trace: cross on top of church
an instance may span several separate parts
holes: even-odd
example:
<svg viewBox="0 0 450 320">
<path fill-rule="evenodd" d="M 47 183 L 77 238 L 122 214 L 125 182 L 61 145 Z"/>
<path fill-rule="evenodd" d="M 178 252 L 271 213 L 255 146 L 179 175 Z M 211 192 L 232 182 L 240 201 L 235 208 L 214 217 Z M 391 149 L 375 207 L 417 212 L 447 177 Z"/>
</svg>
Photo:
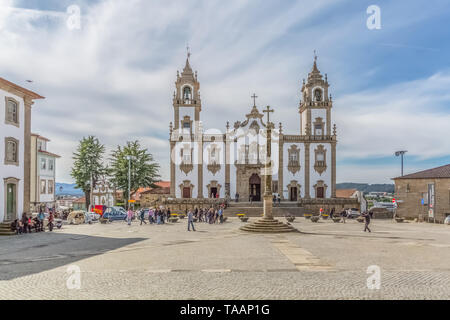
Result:
<svg viewBox="0 0 450 320">
<path fill-rule="evenodd" d="M 258 98 L 258 95 L 257 97 L 255 93 L 254 92 L 253 96 L 250 97 L 253 98 L 254 102 L 254 106 L 256 106 L 256 98 Z"/>
<path fill-rule="evenodd" d="M 190 48 L 189 44 L 188 43 L 186 48 L 187 50 L 187 57 L 189 60 L 191 55 Z"/>
<path fill-rule="evenodd" d="M 270 122 L 270 113 L 274 112 L 274 110 L 269 108 L 271 107 L 269 106 L 266 107 L 266 110 L 263 110 L 264 113 L 267 113 L 267 124 L 271 123 Z"/>
</svg>

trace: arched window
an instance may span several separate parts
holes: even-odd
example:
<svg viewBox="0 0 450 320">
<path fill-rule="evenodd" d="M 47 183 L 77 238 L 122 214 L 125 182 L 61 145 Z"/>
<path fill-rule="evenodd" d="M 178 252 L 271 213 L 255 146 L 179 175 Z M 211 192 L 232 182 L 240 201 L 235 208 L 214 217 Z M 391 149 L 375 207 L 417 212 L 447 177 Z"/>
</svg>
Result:
<svg viewBox="0 0 450 320">
<path fill-rule="evenodd" d="M 6 123 L 16 125 L 20 124 L 19 123 L 19 118 L 18 111 L 19 113 L 18 106 L 18 102 L 11 98 L 6 98 Z"/>
<path fill-rule="evenodd" d="M 192 99 L 192 92 L 190 87 L 189 86 L 185 86 L 183 90 L 183 100 L 187 103 L 191 101 Z"/>
<path fill-rule="evenodd" d="M 5 138 L 5 164 L 10 165 L 18 165 L 19 160 L 18 157 L 18 140 L 15 139 L 11 137 L 7 137 L 9 138 Z"/>
<path fill-rule="evenodd" d="M 319 102 L 323 101 L 322 100 L 322 90 L 319 88 L 318 88 L 314 90 L 314 101 Z"/>
</svg>

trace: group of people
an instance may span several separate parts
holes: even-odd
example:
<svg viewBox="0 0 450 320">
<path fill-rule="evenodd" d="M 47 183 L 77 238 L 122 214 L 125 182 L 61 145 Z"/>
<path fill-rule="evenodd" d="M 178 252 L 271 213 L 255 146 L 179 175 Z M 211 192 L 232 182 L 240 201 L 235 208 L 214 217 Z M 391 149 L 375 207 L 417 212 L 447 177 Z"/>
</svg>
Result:
<svg viewBox="0 0 450 320">
<path fill-rule="evenodd" d="M 208 209 L 204 208 L 196 208 L 193 210 L 189 210 L 192 212 L 193 218 L 194 219 L 195 219 L 199 222 L 209 223 L 210 224 L 223 223 L 223 218 L 224 208 L 222 204 L 221 206 L 214 208 L 212 207 Z"/>
<path fill-rule="evenodd" d="M 149 209 L 148 212 L 148 222 L 151 224 L 163 224 L 170 221 L 169 220 L 170 216 L 171 216 L 171 212 L 169 208 L 167 209 Z M 138 212 L 138 216 L 140 221 L 140 225 L 145 224 L 147 224 L 146 218 L 145 216 L 146 210 L 142 210 Z M 134 213 L 130 208 L 127 214 L 127 221 L 130 226 L 131 222 L 134 216 Z"/>
<path fill-rule="evenodd" d="M 32 233 L 33 229 L 36 233 L 39 232 L 45 232 L 45 224 L 44 226 L 45 215 L 42 210 L 41 210 L 36 217 L 33 218 L 25 213 L 24 212 L 21 219 L 15 219 L 11 224 L 11 230 L 15 232 L 19 235 L 25 233 Z M 54 219 L 54 215 L 52 211 L 49 211 L 48 222 L 49 230 L 52 231 L 53 227 L 52 229 Z"/>
</svg>

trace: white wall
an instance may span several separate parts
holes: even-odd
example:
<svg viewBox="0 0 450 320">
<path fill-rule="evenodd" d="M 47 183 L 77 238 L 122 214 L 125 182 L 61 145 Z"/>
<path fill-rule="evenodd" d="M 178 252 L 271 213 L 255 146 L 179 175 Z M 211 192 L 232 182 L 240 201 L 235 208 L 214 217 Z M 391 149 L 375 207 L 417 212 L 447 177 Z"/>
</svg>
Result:
<svg viewBox="0 0 450 320">
<path fill-rule="evenodd" d="M 300 185 L 300 197 L 304 197 L 305 193 L 305 148 L 303 143 L 284 143 L 283 148 L 283 193 L 284 199 L 289 200 L 289 191 L 287 187 L 292 180 L 296 180 Z M 300 170 L 294 175 L 288 170 L 289 154 L 288 150 L 290 149 L 292 145 L 296 145 L 300 150 Z"/>
<path fill-rule="evenodd" d="M 198 143 L 180 142 L 175 143 L 175 155 L 174 159 L 175 163 L 175 194 L 176 198 L 182 198 L 182 194 L 179 185 L 183 183 L 186 180 L 190 180 L 190 183 L 194 185 L 191 196 L 193 198 L 197 198 L 198 194 Z M 191 148 L 193 148 L 192 156 L 193 170 L 186 175 L 183 171 L 180 170 L 180 165 L 182 160 L 180 156 L 180 152 L 184 144 L 189 144 Z"/>
<path fill-rule="evenodd" d="M 225 143 L 220 141 L 221 142 L 204 142 L 203 147 L 203 196 L 208 199 L 209 193 L 207 186 L 212 181 L 217 181 L 221 186 L 220 192 L 218 197 L 225 198 L 225 172 L 226 168 L 225 163 Z M 207 169 L 209 158 L 209 151 L 211 144 L 216 145 L 218 150 L 219 150 L 220 158 L 219 162 L 221 166 L 219 171 L 215 175 Z"/>
<path fill-rule="evenodd" d="M 5 193 L 4 186 L 4 179 L 6 178 L 13 177 L 19 179 L 19 183 L 17 193 L 17 213 L 19 218 L 21 217 L 23 212 L 24 178 L 24 127 L 25 117 L 24 100 L 19 97 L 0 89 L 0 222 L 4 220 L 5 216 L 5 201 L 4 197 Z M 12 137 L 19 140 L 19 166 L 9 165 L 4 165 L 5 153 L 5 137 Z M 11 97 L 18 101 L 19 101 L 19 127 L 5 124 L 5 97 Z"/>
<path fill-rule="evenodd" d="M 310 167 L 311 171 L 310 176 L 310 194 L 313 199 L 315 196 L 315 191 L 313 186 L 320 180 L 323 180 L 327 186 L 325 197 L 327 198 L 331 198 L 331 186 L 332 188 L 331 179 L 332 163 L 331 158 L 332 160 L 331 153 L 332 151 L 330 143 L 312 143 L 310 146 Z M 323 145 L 326 152 L 326 159 L 327 169 L 321 175 L 314 170 L 315 158 L 315 154 L 314 150 L 319 146 L 317 145 Z"/>
</svg>

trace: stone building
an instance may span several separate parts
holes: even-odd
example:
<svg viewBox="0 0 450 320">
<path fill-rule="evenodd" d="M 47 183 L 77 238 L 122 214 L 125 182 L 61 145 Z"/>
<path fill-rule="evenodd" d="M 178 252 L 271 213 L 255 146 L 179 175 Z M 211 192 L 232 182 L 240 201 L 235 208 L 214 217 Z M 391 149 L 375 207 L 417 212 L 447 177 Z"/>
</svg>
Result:
<svg viewBox="0 0 450 320">
<path fill-rule="evenodd" d="M 41 208 L 44 212 L 48 209 L 56 207 L 55 187 L 56 179 L 56 159 L 60 158 L 60 156 L 48 151 L 47 145 L 50 140 L 37 134 L 31 134 L 31 164 L 30 168 L 31 172 L 30 177 L 30 201 L 33 212 L 38 212 Z"/>
<path fill-rule="evenodd" d="M 443 222 L 446 216 L 450 214 L 450 164 L 399 177 L 393 179 L 395 183 L 395 198 L 398 202 L 398 206 L 396 214 L 398 216 L 408 218 L 419 218 L 417 219 L 433 222 Z"/>
<path fill-rule="evenodd" d="M 109 207 L 114 206 L 115 204 L 115 194 L 113 185 L 105 178 L 107 177 L 101 177 L 97 183 L 95 189 L 93 190 L 92 197 L 93 201 L 92 205 L 96 206 L 97 205 L 103 205 Z"/>
<path fill-rule="evenodd" d="M 166 199 L 170 198 L 170 183 L 171 182 L 167 181 L 156 182 L 157 188 L 151 188 L 148 190 L 141 193 L 140 202 L 141 208 L 153 207 L 164 203 Z"/>
<path fill-rule="evenodd" d="M 170 149 L 171 153 L 170 174 L 170 194 L 175 199 L 206 199 L 211 198 L 234 199 L 238 194 L 240 201 L 260 201 L 264 192 L 264 172 L 266 149 L 266 131 L 267 123 L 265 118 L 272 110 L 260 110 L 256 104 L 256 95 L 253 96 L 253 105 L 242 121 L 236 121 L 232 127 L 227 123 L 224 132 L 217 129 L 204 130 L 201 119 L 202 103 L 200 92 L 200 83 L 197 76 L 192 70 L 188 56 L 183 72 L 177 73 L 176 88 L 173 97 L 174 121 L 170 126 Z M 332 124 L 332 112 L 333 103 L 329 90 L 328 79 L 321 74 L 317 66 L 316 56 L 312 68 L 301 88 L 302 98 L 298 106 L 292 108 L 292 116 L 298 117 L 299 128 L 297 132 L 284 133 L 281 122 L 276 130 L 272 130 L 272 168 L 274 193 L 279 195 L 283 201 L 298 202 L 302 199 L 336 199 L 336 126 Z"/>
<path fill-rule="evenodd" d="M 40 95 L 2 78 L 0 79 L 0 113 L 3 118 L 0 123 L 0 223 L 13 220 L 22 216 L 23 212 L 30 213 L 30 196 L 31 136 L 31 108 L 35 100 L 45 98 Z"/>
</svg>

